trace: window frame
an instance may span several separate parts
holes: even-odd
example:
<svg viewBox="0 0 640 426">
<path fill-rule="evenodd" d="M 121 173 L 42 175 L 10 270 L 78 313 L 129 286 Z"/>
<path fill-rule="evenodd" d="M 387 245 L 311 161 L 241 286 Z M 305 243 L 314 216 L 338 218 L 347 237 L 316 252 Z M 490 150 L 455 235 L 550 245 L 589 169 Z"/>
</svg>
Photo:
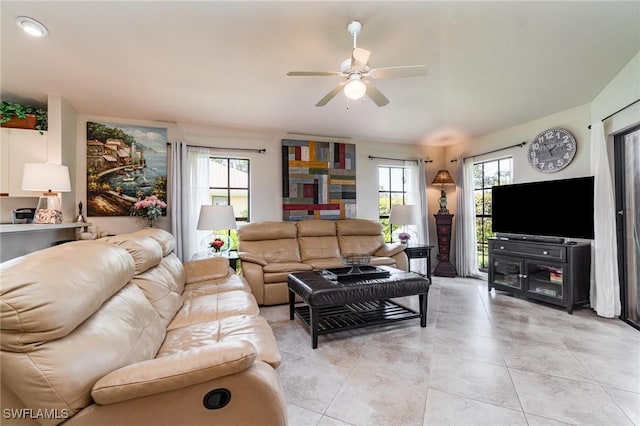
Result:
<svg viewBox="0 0 640 426">
<path fill-rule="evenodd" d="M 378 183 L 380 183 L 381 173 L 381 169 L 387 169 L 389 178 L 388 183 L 388 190 L 382 190 L 379 184 L 378 193 L 378 219 L 383 227 L 383 233 L 385 236 L 385 242 L 392 242 L 393 231 L 402 225 L 393 225 L 389 223 L 391 207 L 399 203 L 393 204 L 393 195 L 401 194 L 402 203 L 400 205 L 406 204 L 408 196 L 407 188 L 409 183 L 407 182 L 409 170 L 406 166 L 378 165 Z M 392 170 L 398 170 L 398 169 L 402 171 L 402 190 L 393 190 L 392 181 Z M 389 212 L 386 214 L 381 214 L 381 202 L 383 194 L 387 194 L 388 198 Z"/>
<path fill-rule="evenodd" d="M 226 199 L 225 205 L 231 205 L 232 190 L 247 191 L 247 216 L 237 216 L 238 212 L 234 212 L 236 222 L 245 223 L 249 223 L 251 215 L 251 161 L 249 158 L 245 158 L 225 156 L 218 156 L 210 155 L 209 158 L 210 164 L 218 160 L 224 160 L 226 163 L 226 168 L 227 174 L 226 178 L 227 186 L 209 186 L 210 196 L 210 201 L 213 206 L 214 204 L 214 196 L 210 191 L 225 191 Z M 231 186 L 231 167 L 230 163 L 232 160 L 245 161 L 247 162 L 247 187 L 241 187 Z M 237 230 L 226 230 L 225 232 L 232 238 L 232 250 L 237 250 L 238 243 Z"/>
</svg>

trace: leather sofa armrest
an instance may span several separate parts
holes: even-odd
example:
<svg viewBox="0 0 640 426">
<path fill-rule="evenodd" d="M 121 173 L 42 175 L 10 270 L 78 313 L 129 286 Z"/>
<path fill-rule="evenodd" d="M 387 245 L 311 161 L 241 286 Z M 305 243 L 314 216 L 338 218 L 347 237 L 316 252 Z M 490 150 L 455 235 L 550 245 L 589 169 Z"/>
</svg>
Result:
<svg viewBox="0 0 640 426">
<path fill-rule="evenodd" d="M 405 247 L 402 243 L 386 243 L 376 251 L 373 255 L 376 256 L 380 256 L 391 257 L 400 252 L 404 251 Z"/>
<path fill-rule="evenodd" d="M 112 404 L 133 399 L 184 388 L 225 376 L 234 374 L 247 369 L 254 363 L 257 351 L 253 345 L 247 341 L 238 340 L 218 343 L 206 347 L 189 350 L 168 356 L 135 363 L 116 370 L 99 379 L 93 387 L 91 394 L 95 402 L 102 405 Z"/>
<path fill-rule="evenodd" d="M 244 262 L 248 262 L 258 264 L 262 266 L 266 266 L 268 264 L 267 260 L 263 257 L 259 255 L 254 253 L 242 251 L 238 253 L 239 258 Z"/>
<path fill-rule="evenodd" d="M 227 258 L 221 257 L 212 257 L 203 259 L 185 262 L 184 266 L 186 278 L 186 284 L 194 283 L 207 280 L 213 280 L 227 277 L 230 272 L 229 262 Z"/>
</svg>

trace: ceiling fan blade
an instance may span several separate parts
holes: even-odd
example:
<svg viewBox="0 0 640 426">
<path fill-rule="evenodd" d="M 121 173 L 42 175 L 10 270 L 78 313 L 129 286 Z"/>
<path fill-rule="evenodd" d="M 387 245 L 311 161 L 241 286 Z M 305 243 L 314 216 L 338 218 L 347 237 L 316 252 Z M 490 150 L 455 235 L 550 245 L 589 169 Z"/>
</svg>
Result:
<svg viewBox="0 0 640 426">
<path fill-rule="evenodd" d="M 323 106 L 325 105 L 342 90 L 347 83 L 347 81 L 345 81 L 340 83 L 326 95 L 314 106 L 318 107 Z"/>
<path fill-rule="evenodd" d="M 291 71 L 287 73 L 287 76 L 343 76 L 343 74 L 339 72 L 332 72 L 328 71 L 324 72 L 316 71 Z"/>
<path fill-rule="evenodd" d="M 423 65 L 411 65 L 413 66 L 408 66 L 388 67 L 371 69 L 366 75 L 367 75 L 373 78 L 399 78 L 406 77 L 425 76 L 427 73 L 427 67 Z"/>
<path fill-rule="evenodd" d="M 351 66 L 354 67 L 359 64 L 363 66 L 367 64 L 371 54 L 371 52 L 365 49 L 359 48 L 353 48 L 352 55 Z"/>
<path fill-rule="evenodd" d="M 367 85 L 366 93 L 374 102 L 379 107 L 385 106 L 391 101 L 387 98 L 369 81 L 365 81 L 366 87 Z"/>
</svg>

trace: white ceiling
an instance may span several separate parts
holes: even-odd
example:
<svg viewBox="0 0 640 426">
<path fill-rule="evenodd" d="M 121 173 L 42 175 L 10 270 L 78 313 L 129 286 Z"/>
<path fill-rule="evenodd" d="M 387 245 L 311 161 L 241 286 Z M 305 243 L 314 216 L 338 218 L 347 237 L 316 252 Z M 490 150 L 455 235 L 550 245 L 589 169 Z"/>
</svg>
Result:
<svg viewBox="0 0 640 426">
<path fill-rule="evenodd" d="M 235 127 L 413 143 L 446 144 L 446 132 L 463 132 L 471 136 L 482 135 L 592 101 L 603 88 L 640 49 L 640 1 L 500 2 L 412 2 L 306 1 L 290 2 L 198 1 L 56 1 L 36 2 L 1 1 L 2 68 L 1 83 L 3 99 L 45 101 L 47 94 L 60 94 L 81 114 L 176 122 L 180 124 Z M 371 100 L 349 102 L 341 92 L 325 107 L 313 106 L 343 77 L 286 77 L 288 70 L 337 71 L 341 62 L 350 56 L 352 40 L 345 27 L 353 18 L 363 22 L 358 46 L 372 51 L 371 67 L 423 64 L 430 70 L 426 77 L 376 80 L 375 84 L 392 102 L 380 109 Z M 47 38 L 35 39 L 21 32 L 14 21 L 21 14 L 43 22 L 51 32 Z"/>
</svg>

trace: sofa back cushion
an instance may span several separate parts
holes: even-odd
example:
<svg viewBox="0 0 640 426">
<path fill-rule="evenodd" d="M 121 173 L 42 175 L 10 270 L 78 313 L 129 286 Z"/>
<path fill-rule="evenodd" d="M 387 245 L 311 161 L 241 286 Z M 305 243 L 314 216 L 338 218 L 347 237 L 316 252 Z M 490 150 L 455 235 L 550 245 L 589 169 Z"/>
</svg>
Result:
<svg viewBox="0 0 640 426">
<path fill-rule="evenodd" d="M 175 251 L 176 244 L 174 236 L 169 232 L 159 228 L 146 228 L 139 230 L 132 233 L 129 235 L 136 236 L 150 237 L 153 239 L 161 246 L 162 250 L 162 255 L 166 256 Z"/>
<path fill-rule="evenodd" d="M 155 240 L 149 237 L 134 237 L 133 234 L 122 234 L 116 236 L 103 238 L 99 240 L 125 248 L 133 258 L 135 263 L 135 274 L 140 274 L 158 265 L 163 257 L 162 248 Z"/>
<path fill-rule="evenodd" d="M 303 261 L 334 258 L 339 258 L 340 254 L 336 232 L 335 222 L 330 220 L 303 220 L 296 223 L 301 259 Z"/>
<path fill-rule="evenodd" d="M 92 403 L 90 392 L 95 382 L 111 371 L 136 362 L 154 358 L 166 334 L 160 318 L 140 288 L 129 282 L 134 273 L 134 261 L 125 249 L 98 241 L 80 241 L 57 246 L 0 264 L 0 299 L 2 384 L 7 387 L 30 409 L 67 410 L 70 416 Z M 57 424 L 64 419 L 56 419 L 47 424 Z"/>
<path fill-rule="evenodd" d="M 293 262 L 300 262 L 301 258 L 297 240 L 297 229 L 294 223 L 286 222 L 263 222 L 259 223 L 250 223 L 238 229 L 239 251 L 245 251 L 257 254 L 263 257 L 268 263 Z"/>
<path fill-rule="evenodd" d="M 133 277 L 132 282 L 141 288 L 147 298 L 160 316 L 164 327 L 169 324 L 183 304 L 182 294 L 184 290 L 185 276 L 184 268 L 178 258 L 172 252 L 170 255 L 163 258 L 159 265 Z"/>
<path fill-rule="evenodd" d="M 151 228 L 131 233 L 108 237 L 100 240 L 125 248 L 136 262 L 135 275 L 132 281 L 141 288 L 166 325 L 171 321 L 183 303 L 182 295 L 185 284 L 185 272 L 182 264 L 173 252 L 174 242 L 173 236 L 165 231 Z"/>
<path fill-rule="evenodd" d="M 384 245 L 384 238 L 382 232 L 382 226 L 379 222 L 362 219 L 347 219 L 336 221 L 336 230 L 341 254 L 349 253 L 368 254 L 373 254 Z"/>
</svg>

